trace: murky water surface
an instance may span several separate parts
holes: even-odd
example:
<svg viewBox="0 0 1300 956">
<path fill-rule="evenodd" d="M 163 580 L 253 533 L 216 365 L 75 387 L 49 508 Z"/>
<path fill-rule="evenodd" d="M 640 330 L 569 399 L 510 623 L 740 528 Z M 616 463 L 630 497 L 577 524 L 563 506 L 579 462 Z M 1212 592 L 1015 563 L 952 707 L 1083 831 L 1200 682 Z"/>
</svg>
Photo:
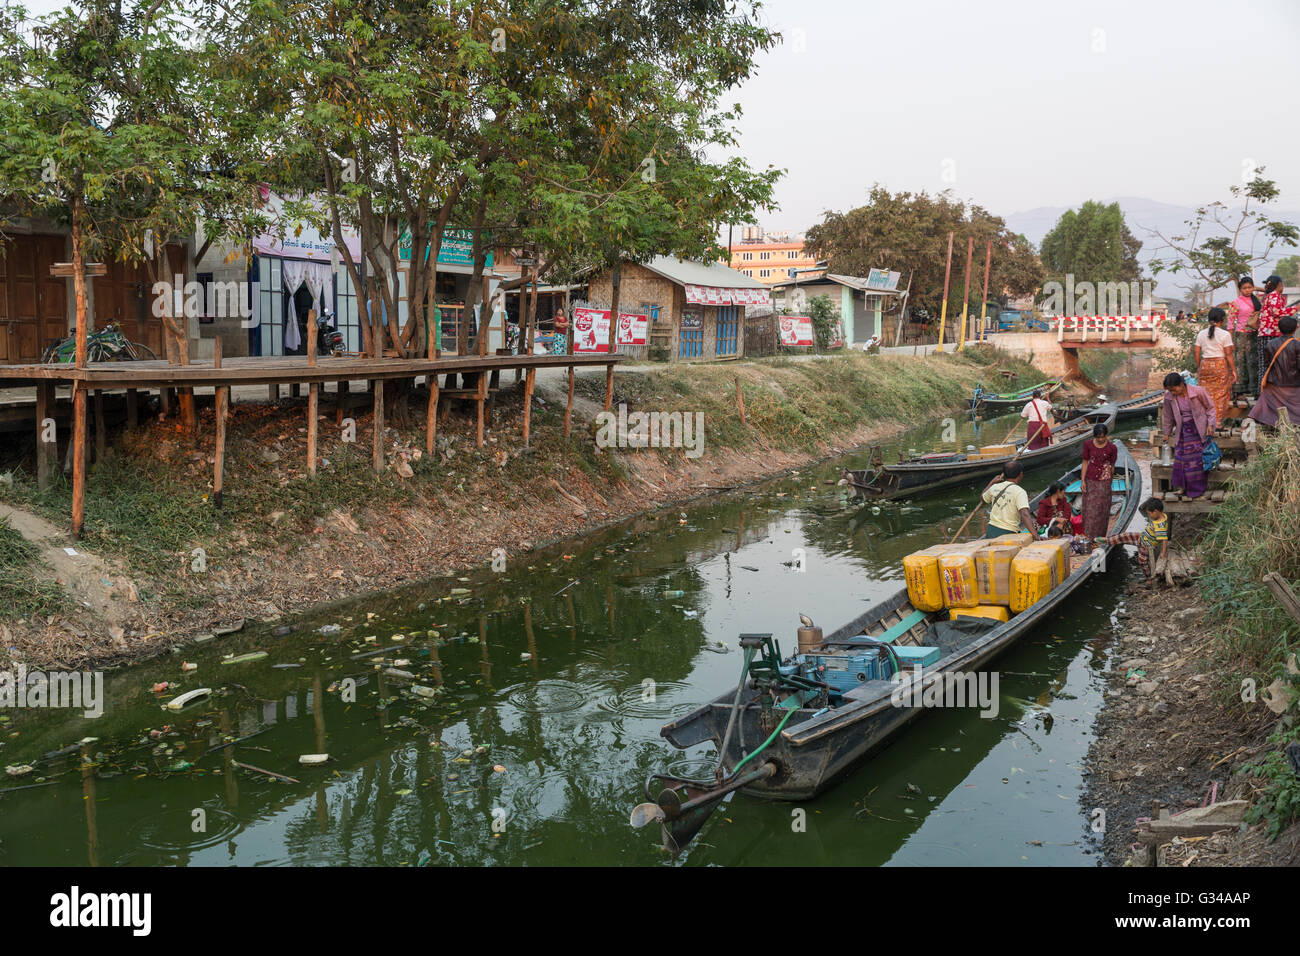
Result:
<svg viewBox="0 0 1300 956">
<path fill-rule="evenodd" d="M 680 511 L 668 509 L 544 552 L 511 558 L 506 571 L 446 579 L 296 618 L 287 637 L 260 626 L 105 676 L 106 713 L 96 720 L 65 711 L 0 710 L 0 765 L 33 764 L 29 775 L 3 779 L 0 801 L 0 864 L 125 865 L 667 864 L 654 827 L 634 832 L 626 821 L 653 769 L 696 773 L 712 766 L 708 751 L 678 753 L 658 736 L 659 725 L 734 686 L 741 663 L 736 634 L 772 630 L 790 648 L 800 611 L 831 631 L 901 585 L 901 556 L 951 535 L 977 496 L 965 488 L 911 501 L 863 505 L 832 483 L 842 466 L 864 464 L 865 452 Z M 1103 639 L 1128 565 L 1121 561 L 1001 659 L 1001 713 L 990 721 L 970 711 L 929 713 L 829 793 L 805 805 L 807 829 L 792 827 L 794 805 L 735 798 L 675 864 L 1093 864 L 1097 857 L 1080 794 L 1083 761 L 1102 691 Z M 1012 418 L 982 423 L 958 418 L 957 445 L 996 443 Z M 176 692 L 152 693 L 160 680 L 217 692 L 176 715 L 161 707 Z M 903 434 L 884 453 L 940 447 L 942 424 Z M 1025 484 L 1033 494 L 1066 469 L 1060 465 L 1030 473 Z M 329 754 L 323 766 L 301 766 L 300 754 Z M 269 656 L 242 664 L 222 660 L 256 651 Z M 380 658 L 414 678 L 385 674 Z M 356 682 L 355 702 L 344 700 L 348 678 Z"/>
</svg>

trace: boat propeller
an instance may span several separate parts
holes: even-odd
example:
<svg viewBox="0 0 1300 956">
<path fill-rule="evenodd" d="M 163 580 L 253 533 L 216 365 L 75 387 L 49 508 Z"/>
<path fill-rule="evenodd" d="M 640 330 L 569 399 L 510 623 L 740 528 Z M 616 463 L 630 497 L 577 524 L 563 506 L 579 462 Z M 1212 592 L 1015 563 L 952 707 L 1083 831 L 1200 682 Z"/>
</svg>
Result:
<svg viewBox="0 0 1300 956">
<path fill-rule="evenodd" d="M 734 791 L 774 775 L 778 766 L 770 761 L 741 773 L 734 774 L 720 782 L 700 781 L 663 774 L 651 774 L 645 782 L 645 795 L 650 798 L 653 781 L 663 784 L 656 798 L 633 808 L 629 821 L 632 827 L 639 829 L 652 822 L 660 822 L 664 848 L 675 857 L 692 840 L 725 797 Z"/>
</svg>

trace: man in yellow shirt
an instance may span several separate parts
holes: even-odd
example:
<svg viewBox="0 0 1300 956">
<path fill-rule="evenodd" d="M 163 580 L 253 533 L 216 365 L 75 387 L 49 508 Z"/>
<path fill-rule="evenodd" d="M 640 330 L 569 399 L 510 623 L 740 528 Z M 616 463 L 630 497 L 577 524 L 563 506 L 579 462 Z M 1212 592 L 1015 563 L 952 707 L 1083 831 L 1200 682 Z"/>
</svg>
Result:
<svg viewBox="0 0 1300 956">
<path fill-rule="evenodd" d="M 1037 530 L 1028 506 L 1029 502 L 1027 493 L 1021 486 L 1023 467 L 1019 462 L 1012 461 L 1004 465 L 1002 477 L 990 483 L 983 493 L 982 500 L 990 506 L 990 518 L 985 538 L 995 538 L 1003 535 L 1017 533 L 1022 527 L 1036 536 Z"/>
</svg>

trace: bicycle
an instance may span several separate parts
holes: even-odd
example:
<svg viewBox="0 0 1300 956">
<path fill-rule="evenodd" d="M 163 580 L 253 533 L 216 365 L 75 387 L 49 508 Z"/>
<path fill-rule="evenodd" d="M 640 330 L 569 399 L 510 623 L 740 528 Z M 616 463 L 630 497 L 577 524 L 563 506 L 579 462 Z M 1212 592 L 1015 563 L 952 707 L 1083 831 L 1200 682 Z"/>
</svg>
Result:
<svg viewBox="0 0 1300 956">
<path fill-rule="evenodd" d="M 157 355 L 146 346 L 126 339 L 116 321 L 111 321 L 102 329 L 91 332 L 87 335 L 87 360 L 93 362 L 116 361 L 134 361 L 157 360 Z M 42 355 L 42 364 L 69 364 L 75 362 L 76 348 L 76 331 L 66 339 L 57 340 L 45 349 Z"/>
</svg>

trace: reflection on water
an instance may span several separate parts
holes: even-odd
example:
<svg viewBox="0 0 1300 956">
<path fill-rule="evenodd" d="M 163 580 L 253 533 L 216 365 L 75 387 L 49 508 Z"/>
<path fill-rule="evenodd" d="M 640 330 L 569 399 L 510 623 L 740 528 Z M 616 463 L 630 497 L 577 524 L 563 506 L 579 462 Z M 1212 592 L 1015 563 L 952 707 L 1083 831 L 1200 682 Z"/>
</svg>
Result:
<svg viewBox="0 0 1300 956">
<path fill-rule="evenodd" d="M 861 466 L 865 452 L 691 508 L 665 509 L 555 549 L 513 557 L 506 573 L 443 580 L 303 616 L 283 638 L 264 626 L 185 650 L 199 670 L 182 675 L 180 654 L 107 674 L 105 715 L 93 721 L 69 713 L 9 711 L 2 715 L 3 764 L 33 764 L 0 800 L 0 864 L 122 865 L 127 864 L 661 864 L 667 861 L 650 830 L 632 831 L 625 821 L 649 771 L 704 774 L 714 766 L 707 749 L 680 754 L 660 740 L 658 726 L 734 685 L 740 663 L 736 633 L 771 630 L 790 648 L 799 611 L 831 629 L 899 587 L 901 556 L 952 534 L 976 498 L 970 488 L 912 501 L 862 504 L 833 482 L 845 464 Z M 969 712 L 933 712 L 823 798 L 800 807 L 738 798 L 707 827 L 679 864 L 1091 863 L 1091 848 L 1078 798 L 1083 757 L 1102 686 L 1096 659 L 1124 568 L 1121 563 L 1002 659 L 1001 713 L 990 721 Z M 216 691 L 181 714 L 169 713 L 151 687 L 163 680 Z M 1000 440 L 1015 418 L 983 423 L 959 420 L 955 444 Z M 904 435 L 884 453 L 939 447 L 939 423 Z M 223 664 L 223 657 L 267 650 L 262 661 Z M 1056 477 L 1054 470 L 1030 475 L 1031 492 Z M 330 755 L 320 767 L 299 763 L 310 754 Z M 792 826 L 795 810 L 805 811 L 806 829 Z"/>
</svg>

